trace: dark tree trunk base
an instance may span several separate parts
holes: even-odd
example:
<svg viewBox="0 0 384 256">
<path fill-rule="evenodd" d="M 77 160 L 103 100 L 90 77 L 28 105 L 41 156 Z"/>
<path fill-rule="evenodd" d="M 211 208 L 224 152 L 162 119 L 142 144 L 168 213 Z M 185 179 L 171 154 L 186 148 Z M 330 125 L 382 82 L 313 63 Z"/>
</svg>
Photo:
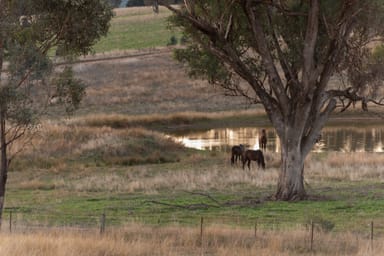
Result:
<svg viewBox="0 0 384 256">
<path fill-rule="evenodd" d="M 275 200 L 280 201 L 296 201 L 305 200 L 309 197 L 308 196 L 304 189 L 301 191 L 291 191 L 289 194 L 287 191 L 283 191 L 280 189 L 275 193 L 274 198 Z"/>
</svg>

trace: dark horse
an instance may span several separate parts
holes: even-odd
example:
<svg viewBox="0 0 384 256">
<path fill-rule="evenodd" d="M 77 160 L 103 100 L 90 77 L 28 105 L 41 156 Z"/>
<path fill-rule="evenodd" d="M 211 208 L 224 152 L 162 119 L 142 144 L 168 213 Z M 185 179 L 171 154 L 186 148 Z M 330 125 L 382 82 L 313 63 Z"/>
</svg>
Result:
<svg viewBox="0 0 384 256">
<path fill-rule="evenodd" d="M 252 160 L 257 162 L 259 168 L 261 166 L 264 170 L 265 168 L 265 163 L 263 154 L 261 150 L 246 150 L 243 155 L 243 160 L 242 158 L 243 164 L 243 170 L 246 163 L 250 171 L 250 164 Z"/>
<path fill-rule="evenodd" d="M 241 144 L 239 145 L 233 146 L 231 150 L 231 162 L 232 166 L 236 161 L 236 164 L 238 160 L 242 160 L 242 156 L 245 149 L 243 145 Z"/>
<path fill-rule="evenodd" d="M 259 140 L 260 148 L 264 150 L 266 150 L 267 141 L 267 137 L 265 129 L 262 129 L 262 133 L 260 138 Z"/>
</svg>

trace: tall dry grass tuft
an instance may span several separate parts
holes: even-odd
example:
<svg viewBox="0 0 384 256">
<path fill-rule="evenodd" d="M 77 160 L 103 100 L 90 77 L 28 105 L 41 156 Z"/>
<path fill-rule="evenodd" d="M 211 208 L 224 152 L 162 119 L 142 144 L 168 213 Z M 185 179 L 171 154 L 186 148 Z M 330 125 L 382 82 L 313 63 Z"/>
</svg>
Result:
<svg viewBox="0 0 384 256">
<path fill-rule="evenodd" d="M 230 256 L 235 255 L 239 256 L 260 255 L 270 256 L 275 255 L 349 255 L 353 256 L 374 255 L 381 255 L 384 245 L 381 240 L 375 240 L 373 244 L 368 239 L 349 233 L 317 233 L 311 246 L 310 232 L 302 227 L 288 231 L 258 230 L 256 236 L 252 227 L 248 229 L 244 228 L 210 225 L 204 226 L 202 236 L 199 227 L 172 226 L 148 226 L 135 223 L 131 223 L 117 229 L 110 229 L 101 237 L 96 230 L 80 231 L 74 231 L 69 229 L 45 230 L 15 234 L 0 234 L 0 255 L 15 256 L 43 256 L 47 255 L 64 256 L 125 255 L 135 256 L 140 255 L 165 255 L 169 256 L 178 255 L 211 255 Z"/>
<path fill-rule="evenodd" d="M 381 167 L 384 165 L 384 159 L 380 153 L 365 153 L 361 152 L 349 153 L 349 154 L 333 152 L 324 156 L 320 159 L 313 155 L 309 156 L 306 167 L 306 177 L 313 179 L 324 180 L 332 180 L 355 181 L 369 180 L 373 181 L 384 180 L 384 168 Z"/>
</svg>

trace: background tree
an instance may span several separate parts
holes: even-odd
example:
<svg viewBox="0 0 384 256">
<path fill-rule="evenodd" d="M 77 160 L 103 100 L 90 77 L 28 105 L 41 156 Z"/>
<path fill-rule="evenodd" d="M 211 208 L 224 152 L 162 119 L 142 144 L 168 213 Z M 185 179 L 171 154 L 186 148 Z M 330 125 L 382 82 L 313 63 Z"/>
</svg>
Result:
<svg viewBox="0 0 384 256">
<path fill-rule="evenodd" d="M 186 0 L 179 9 L 162 2 L 167 8 L 173 11 L 171 22 L 182 30 L 189 42 L 188 47 L 176 51 L 177 59 L 189 65 L 190 75 L 205 78 L 210 82 L 222 86 L 228 95 L 240 95 L 246 97 L 253 103 L 261 103 L 265 110 L 281 141 L 281 167 L 275 197 L 280 200 L 299 200 L 307 197 L 304 185 L 304 161 L 330 115 L 338 106 L 342 112 L 359 101 L 365 111 L 369 103 L 383 105 L 383 61 L 372 54 L 373 43 L 383 40 L 383 1 L 343 0 L 339 1 L 327 0 L 289 0 L 285 1 L 263 0 Z"/>
<path fill-rule="evenodd" d="M 0 150 L 1 154 L 0 163 L 0 224 L 3 211 L 8 171 L 11 160 L 9 149 L 13 142 L 27 134 L 45 111 L 51 97 L 55 96 L 57 100 L 65 105 L 67 111 L 73 111 L 79 104 L 84 93 L 84 84 L 79 80 L 74 78 L 70 67 L 55 68 L 47 53 L 53 53 L 53 49 L 58 49 L 58 53 L 63 56 L 76 56 L 90 52 L 94 43 L 102 36 L 106 35 L 109 27 L 109 23 L 113 15 L 110 5 L 106 0 L 83 0 L 79 1 L 57 0 L 0 0 L 0 69 L 1 73 L 0 82 Z"/>
</svg>

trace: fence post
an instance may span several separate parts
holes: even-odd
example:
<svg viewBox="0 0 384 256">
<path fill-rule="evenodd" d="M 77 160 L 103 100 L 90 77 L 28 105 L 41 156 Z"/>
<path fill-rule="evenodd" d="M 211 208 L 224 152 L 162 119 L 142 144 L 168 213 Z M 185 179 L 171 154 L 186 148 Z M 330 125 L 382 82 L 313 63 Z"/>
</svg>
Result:
<svg viewBox="0 0 384 256">
<path fill-rule="evenodd" d="M 10 210 L 9 221 L 9 232 L 12 233 L 12 210 Z"/>
<path fill-rule="evenodd" d="M 254 227 L 254 234 L 256 240 L 257 237 L 257 227 L 258 223 L 256 219 Z"/>
<path fill-rule="evenodd" d="M 314 223 L 312 219 L 311 221 L 311 234 L 310 247 L 310 251 L 313 251 L 314 234 Z"/>
<path fill-rule="evenodd" d="M 201 217 L 200 226 L 200 243 L 202 249 L 203 247 L 203 225 L 204 219 L 205 218 Z"/>
<path fill-rule="evenodd" d="M 102 235 L 105 231 L 105 225 L 106 217 L 105 213 L 103 213 L 100 220 L 100 235 Z"/>
<path fill-rule="evenodd" d="M 370 236 L 371 244 L 371 250 L 373 250 L 373 243 L 374 233 L 373 235 L 374 229 L 374 224 L 372 220 L 371 222 L 371 232 Z"/>
</svg>

